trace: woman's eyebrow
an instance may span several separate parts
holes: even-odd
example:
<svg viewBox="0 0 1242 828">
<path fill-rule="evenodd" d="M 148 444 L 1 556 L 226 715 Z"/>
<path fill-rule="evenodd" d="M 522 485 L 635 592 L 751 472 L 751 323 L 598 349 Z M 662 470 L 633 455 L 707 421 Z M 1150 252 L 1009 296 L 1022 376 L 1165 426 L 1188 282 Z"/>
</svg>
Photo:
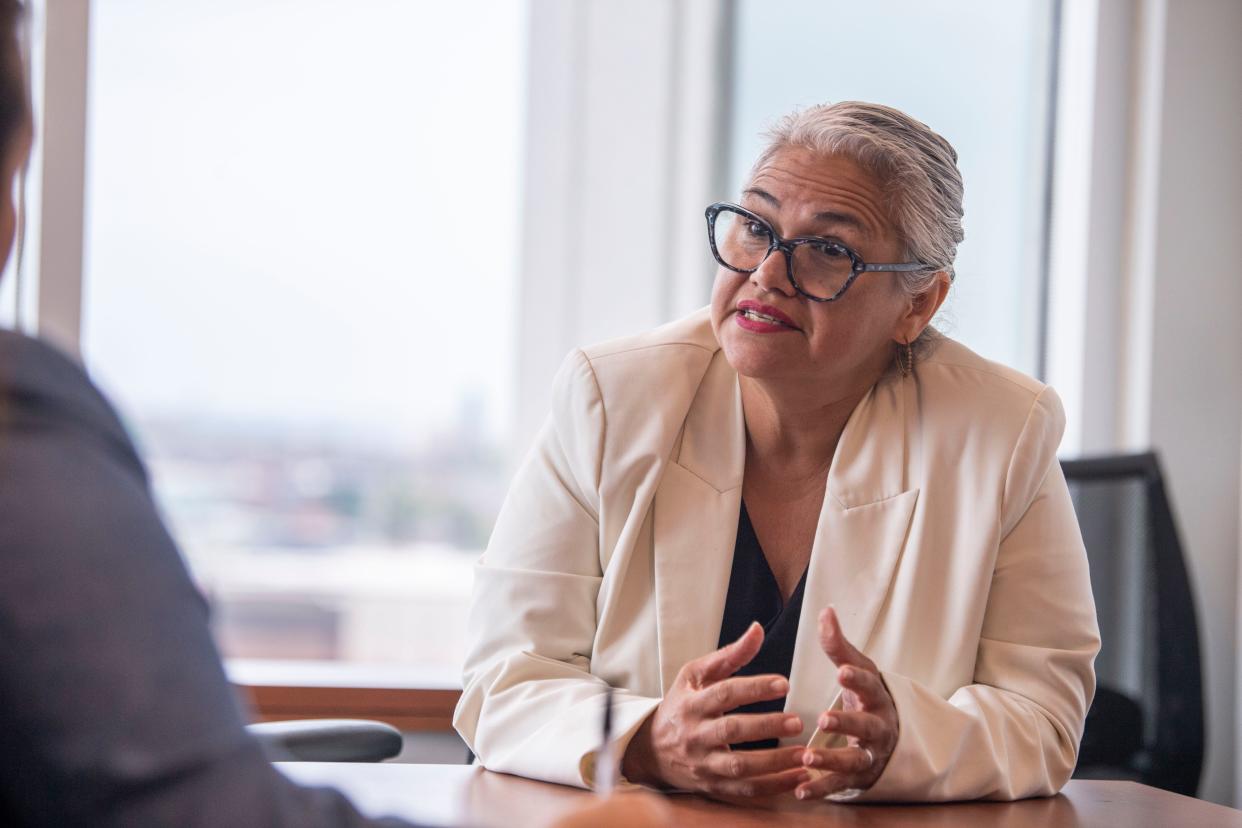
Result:
<svg viewBox="0 0 1242 828">
<path fill-rule="evenodd" d="M 779 209 L 780 205 L 780 201 L 773 195 L 757 187 L 749 187 L 743 191 L 743 195 L 750 195 L 755 196 L 766 202 L 772 206 Z"/>
<path fill-rule="evenodd" d="M 814 219 L 831 224 L 843 225 L 854 229 L 865 238 L 871 238 L 872 234 L 869 227 L 861 220 L 853 214 L 834 211 L 824 211 L 815 214 Z"/>
</svg>

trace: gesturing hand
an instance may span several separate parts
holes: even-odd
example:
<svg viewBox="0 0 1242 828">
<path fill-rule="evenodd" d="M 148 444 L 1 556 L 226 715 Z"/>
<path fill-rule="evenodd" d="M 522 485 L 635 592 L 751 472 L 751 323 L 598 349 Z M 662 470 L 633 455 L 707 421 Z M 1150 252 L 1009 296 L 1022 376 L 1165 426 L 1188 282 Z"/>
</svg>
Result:
<svg viewBox="0 0 1242 828">
<path fill-rule="evenodd" d="M 797 787 L 796 796 L 800 799 L 820 798 L 834 794 L 865 790 L 879 779 L 897 743 L 899 724 L 895 704 L 875 664 L 852 645 L 844 636 L 834 609 L 829 607 L 819 615 L 820 646 L 838 668 L 838 678 L 843 691 L 843 709 L 839 711 L 824 711 L 817 724 L 821 730 L 847 735 L 849 748 L 805 748 L 802 759 L 804 766 L 828 772 Z"/>
<path fill-rule="evenodd" d="M 685 664 L 653 714 L 646 720 L 630 743 L 623 758 L 622 772 L 631 782 L 698 791 L 718 796 L 749 797 L 786 793 L 812 776 L 800 765 L 805 748 L 800 746 L 748 751 L 731 751 L 729 744 L 797 735 L 804 727 L 797 715 L 782 713 L 727 714 L 741 705 L 780 698 L 788 693 L 788 679 L 774 674 L 739 677 L 732 675 L 756 656 L 763 642 L 763 628 L 755 622 L 736 642 Z"/>
</svg>

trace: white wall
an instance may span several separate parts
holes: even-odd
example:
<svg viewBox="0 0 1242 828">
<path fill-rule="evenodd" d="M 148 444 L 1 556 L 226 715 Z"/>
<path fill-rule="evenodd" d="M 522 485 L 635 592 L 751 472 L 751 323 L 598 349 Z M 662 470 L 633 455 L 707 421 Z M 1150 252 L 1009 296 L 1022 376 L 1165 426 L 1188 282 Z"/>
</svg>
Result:
<svg viewBox="0 0 1242 828">
<path fill-rule="evenodd" d="M 1242 63 L 1242 4 L 1234 0 L 1180 0 L 1167 3 L 1151 298 L 1151 337 L 1147 342 L 1151 381 L 1147 390 L 1148 442 L 1161 452 L 1183 538 L 1189 554 L 1198 599 L 1208 703 L 1208 759 L 1201 794 L 1216 801 L 1231 801 L 1234 783 L 1237 589 L 1238 577 L 1239 422 L 1242 417 L 1242 276 Z"/>
</svg>

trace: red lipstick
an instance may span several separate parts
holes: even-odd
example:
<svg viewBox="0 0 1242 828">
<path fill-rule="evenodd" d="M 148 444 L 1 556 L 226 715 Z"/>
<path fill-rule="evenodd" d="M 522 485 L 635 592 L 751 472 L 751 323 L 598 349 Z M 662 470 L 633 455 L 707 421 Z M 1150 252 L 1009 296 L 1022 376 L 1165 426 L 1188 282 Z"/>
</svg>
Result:
<svg viewBox="0 0 1242 828">
<path fill-rule="evenodd" d="M 746 330 L 756 333 L 775 333 L 795 331 L 800 330 L 789 316 L 775 308 L 752 300 L 743 300 L 737 304 L 735 318 L 738 325 Z"/>
</svg>

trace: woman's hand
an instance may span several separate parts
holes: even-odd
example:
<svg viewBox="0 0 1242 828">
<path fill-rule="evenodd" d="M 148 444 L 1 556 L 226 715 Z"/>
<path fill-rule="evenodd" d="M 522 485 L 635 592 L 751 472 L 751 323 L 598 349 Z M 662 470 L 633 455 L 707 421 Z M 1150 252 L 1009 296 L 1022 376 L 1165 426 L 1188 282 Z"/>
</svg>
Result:
<svg viewBox="0 0 1242 828">
<path fill-rule="evenodd" d="M 812 777 L 801 765 L 803 746 L 747 751 L 731 751 L 729 744 L 798 735 L 804 728 L 798 716 L 781 712 L 726 715 L 741 705 L 780 698 L 788 693 L 788 679 L 777 674 L 737 677 L 732 675 L 756 656 L 763 642 L 763 628 L 756 622 L 735 642 L 686 664 L 653 714 L 646 720 L 630 743 L 623 758 L 622 773 L 630 782 L 698 791 L 717 796 L 750 797 L 787 793 Z"/>
<path fill-rule="evenodd" d="M 882 774 L 897 743 L 899 723 L 895 704 L 875 664 L 852 645 L 844 636 L 834 609 L 830 606 L 819 615 L 819 632 L 821 648 L 838 668 L 838 678 L 843 691 L 843 709 L 839 711 L 824 711 L 817 724 L 821 730 L 843 734 L 848 737 L 849 748 L 806 748 L 802 759 L 804 766 L 827 772 L 818 778 L 800 785 L 795 792 L 799 799 L 821 798 L 834 794 L 865 790 L 873 785 Z"/>
</svg>

